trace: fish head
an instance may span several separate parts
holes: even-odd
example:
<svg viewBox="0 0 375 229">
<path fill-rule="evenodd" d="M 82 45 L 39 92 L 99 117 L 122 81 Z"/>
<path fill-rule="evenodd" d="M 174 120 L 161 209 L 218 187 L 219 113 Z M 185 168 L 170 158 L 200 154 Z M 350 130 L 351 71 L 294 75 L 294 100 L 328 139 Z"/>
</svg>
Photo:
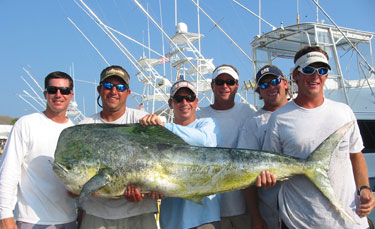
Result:
<svg viewBox="0 0 375 229">
<path fill-rule="evenodd" d="M 97 149 L 96 145 L 87 139 L 88 136 L 93 137 L 87 133 L 87 128 L 83 128 L 84 125 L 67 128 L 68 129 L 63 130 L 59 138 L 55 153 L 53 165 L 53 171 L 58 178 L 66 187 L 69 191 L 75 194 L 79 194 L 82 188 L 90 179 L 96 175 L 101 168 L 100 158 L 98 158 Z"/>
</svg>

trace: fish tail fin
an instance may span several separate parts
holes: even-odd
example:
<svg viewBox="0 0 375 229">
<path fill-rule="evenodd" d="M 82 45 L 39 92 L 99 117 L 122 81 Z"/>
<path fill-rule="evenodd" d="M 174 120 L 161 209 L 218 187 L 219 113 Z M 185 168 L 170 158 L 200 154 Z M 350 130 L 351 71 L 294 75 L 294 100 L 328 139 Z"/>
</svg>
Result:
<svg viewBox="0 0 375 229">
<path fill-rule="evenodd" d="M 349 219 L 353 222 L 358 223 L 345 210 L 336 196 L 334 191 L 330 183 L 329 174 L 328 176 L 331 155 L 338 145 L 341 140 L 353 124 L 355 122 L 353 121 L 346 124 L 342 127 L 337 130 L 318 146 L 316 150 L 306 159 L 308 168 L 305 174 L 315 185 L 330 201 L 345 221 Z"/>
</svg>

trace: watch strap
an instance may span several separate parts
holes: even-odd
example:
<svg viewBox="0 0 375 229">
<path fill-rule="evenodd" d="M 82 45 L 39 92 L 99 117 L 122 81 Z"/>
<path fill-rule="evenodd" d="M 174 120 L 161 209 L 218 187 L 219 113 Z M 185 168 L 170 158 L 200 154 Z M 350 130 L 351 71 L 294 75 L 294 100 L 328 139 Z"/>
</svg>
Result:
<svg viewBox="0 0 375 229">
<path fill-rule="evenodd" d="M 357 194 L 360 195 L 360 193 L 363 189 L 367 189 L 371 191 L 369 192 L 373 191 L 370 189 L 372 188 L 366 185 L 365 185 L 363 186 L 362 186 L 358 189 Z"/>
</svg>

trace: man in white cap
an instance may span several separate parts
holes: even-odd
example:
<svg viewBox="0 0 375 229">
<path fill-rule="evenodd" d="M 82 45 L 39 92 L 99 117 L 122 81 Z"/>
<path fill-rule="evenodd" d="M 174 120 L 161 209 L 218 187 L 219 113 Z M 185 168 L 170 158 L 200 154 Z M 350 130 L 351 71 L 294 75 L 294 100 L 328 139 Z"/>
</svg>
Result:
<svg viewBox="0 0 375 229">
<path fill-rule="evenodd" d="M 212 147 L 216 146 L 221 137 L 218 125 L 217 126 L 212 118 L 196 119 L 195 112 L 198 105 L 198 99 L 196 96 L 196 90 L 190 82 L 186 81 L 178 81 L 171 87 L 169 103 L 169 107 L 173 110 L 174 116 L 173 123 L 163 123 L 158 116 L 154 114 L 147 115 L 139 121 L 143 125 L 159 125 L 164 126 L 173 133 L 179 136 L 189 144 L 197 146 L 205 146 Z M 220 228 L 220 195 L 211 195 L 203 199 L 203 205 L 198 204 L 184 199 L 168 197 L 163 199 L 161 203 L 160 224 L 162 229 L 180 229 L 195 228 L 200 229 L 209 228 L 214 229 Z"/>
<path fill-rule="evenodd" d="M 235 97 L 239 84 L 239 74 L 236 68 L 230 65 L 219 65 L 213 72 L 211 85 L 214 95 L 214 103 L 207 107 L 201 108 L 197 113 L 197 117 L 211 117 L 216 119 L 220 127 L 222 135 L 222 142 L 220 146 L 225 147 L 236 148 L 239 134 L 239 129 L 244 123 L 247 118 L 254 114 L 255 110 L 254 108 L 247 104 L 239 103 L 235 103 Z M 223 229 L 231 228 L 250 228 L 250 221 L 249 217 L 246 213 L 245 199 L 241 190 L 229 192 L 222 194 L 221 211 L 221 223 Z"/>
<path fill-rule="evenodd" d="M 264 101 L 264 106 L 247 119 L 240 131 L 238 143 L 238 148 L 243 148 L 261 150 L 266 132 L 267 125 L 269 118 L 273 112 L 288 102 L 287 96 L 288 92 L 288 81 L 284 78 L 281 70 L 277 67 L 273 65 L 265 65 L 256 73 L 256 87 L 255 91 L 259 94 L 260 99 Z M 256 188 L 255 186 L 245 189 L 245 196 L 247 200 L 247 204 L 251 218 L 252 228 L 266 228 L 265 225 L 269 229 L 278 228 L 279 224 L 279 215 L 277 207 L 277 196 L 280 184 L 278 182 L 275 187 L 261 188 Z"/>
<path fill-rule="evenodd" d="M 333 188 L 344 209 L 356 222 L 343 219 L 333 206 L 306 176 L 295 176 L 282 182 L 278 196 L 278 205 L 283 228 L 368 228 L 366 216 L 371 212 L 375 203 L 369 184 L 366 162 L 361 152 L 363 144 L 358 126 L 356 122 L 341 141 L 331 157 L 329 172 L 329 177 Z M 309 46 L 297 51 L 294 60 L 295 66 L 293 72 L 293 78 L 298 86 L 298 94 L 296 98 L 271 114 L 263 146 L 263 150 L 278 152 L 302 159 L 306 158 L 330 135 L 345 124 L 356 119 L 350 107 L 345 104 L 332 101 L 324 97 L 323 88 L 328 76 L 328 72 L 331 68 L 328 61 L 328 54 L 318 46 Z"/>
<path fill-rule="evenodd" d="M 154 215 L 157 211 L 157 204 L 155 199 L 159 198 L 154 193 L 153 199 L 149 198 L 144 199 L 137 188 L 133 187 L 129 187 L 125 194 L 127 198 L 115 199 L 109 199 L 91 196 L 83 204 L 83 208 L 86 212 L 83 216 L 81 229 L 130 228 L 135 229 L 145 228 L 156 229 L 157 227 Z M 126 101 L 131 92 L 129 87 L 130 77 L 127 71 L 120 66 L 113 65 L 106 68 L 101 72 L 100 79 L 100 83 L 97 89 L 99 95 L 97 101 L 103 110 L 81 121 L 80 124 L 93 123 L 104 123 L 121 124 L 138 123 L 140 119 L 148 113 L 139 110 L 126 107 Z M 102 105 L 98 102 L 101 98 Z"/>
</svg>

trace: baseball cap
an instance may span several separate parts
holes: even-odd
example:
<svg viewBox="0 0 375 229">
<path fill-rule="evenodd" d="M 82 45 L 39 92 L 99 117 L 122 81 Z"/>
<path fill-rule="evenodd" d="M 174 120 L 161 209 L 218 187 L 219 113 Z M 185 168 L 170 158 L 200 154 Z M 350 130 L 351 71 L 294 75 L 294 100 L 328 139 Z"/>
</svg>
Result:
<svg viewBox="0 0 375 229">
<path fill-rule="evenodd" d="M 330 71 L 331 69 L 331 68 L 328 62 L 328 60 L 326 56 L 322 53 L 320 52 L 315 51 L 307 53 L 306 54 L 298 58 L 295 63 L 295 68 L 301 67 L 302 68 L 303 68 L 313 63 L 317 63 L 317 62 L 325 64 L 329 69 Z"/>
<path fill-rule="evenodd" d="M 197 94 L 196 91 L 195 87 L 189 82 L 184 80 L 180 80 L 182 81 L 179 81 L 173 84 L 173 86 L 171 88 L 170 92 L 170 96 L 171 98 L 176 94 L 179 89 L 183 88 L 187 88 L 191 90 L 195 95 Z"/>
<path fill-rule="evenodd" d="M 100 83 L 101 83 L 106 79 L 111 76 L 117 76 L 124 80 L 124 82 L 128 85 L 129 85 L 130 77 L 127 71 L 121 67 L 119 66 L 110 66 L 103 70 L 100 77 Z"/>
<path fill-rule="evenodd" d="M 239 80 L 239 76 L 237 72 L 232 68 L 228 66 L 222 66 L 215 69 L 215 70 L 212 74 L 212 79 L 214 79 L 218 76 L 225 73 L 230 75 L 231 76 L 236 80 Z"/>
<path fill-rule="evenodd" d="M 267 75 L 282 76 L 283 76 L 283 74 L 281 70 L 277 67 L 273 65 L 266 65 L 259 69 L 256 75 L 256 83 L 259 87 L 259 83 L 262 78 Z"/>
</svg>

